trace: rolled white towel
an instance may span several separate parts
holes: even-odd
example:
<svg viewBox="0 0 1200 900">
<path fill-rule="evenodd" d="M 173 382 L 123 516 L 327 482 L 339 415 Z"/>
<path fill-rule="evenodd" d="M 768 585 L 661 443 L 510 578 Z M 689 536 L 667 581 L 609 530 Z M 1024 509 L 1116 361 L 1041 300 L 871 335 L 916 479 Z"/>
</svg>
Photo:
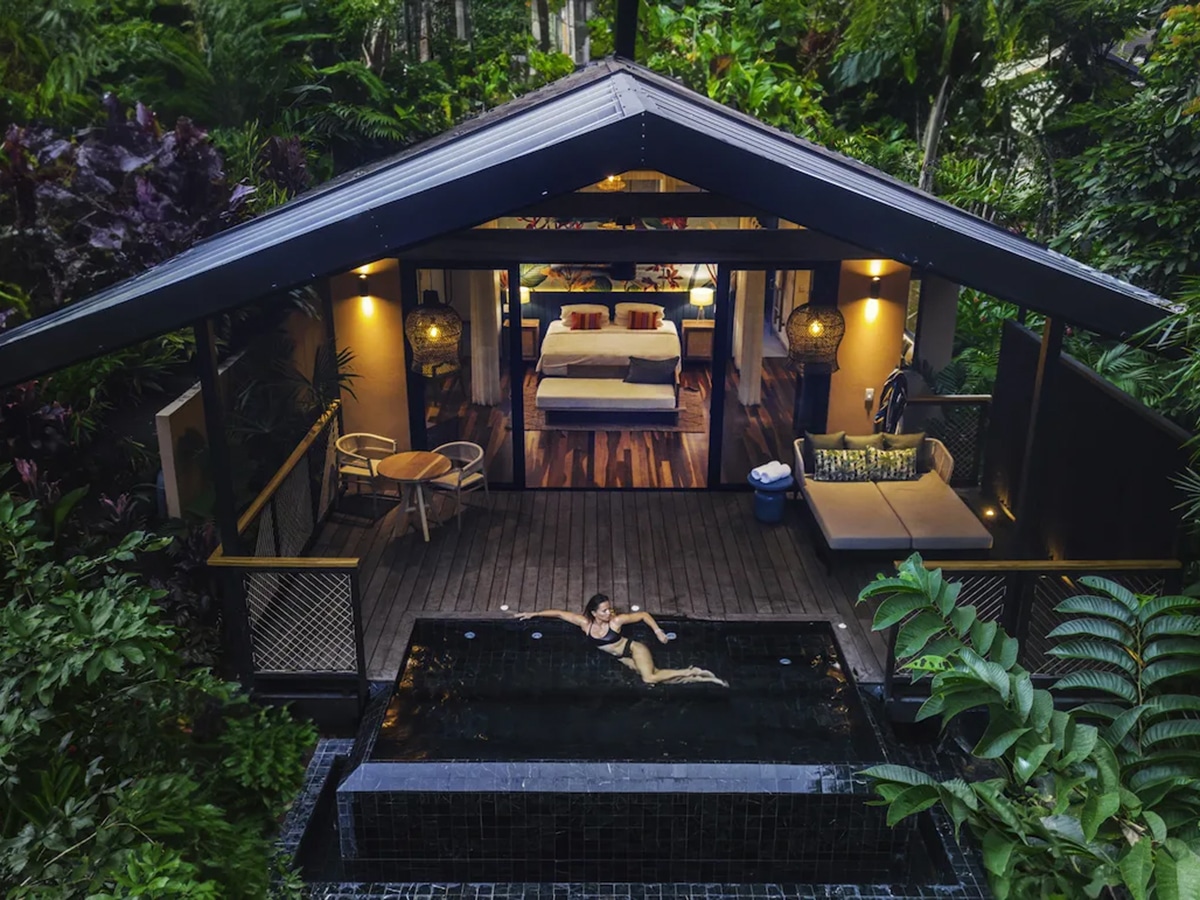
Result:
<svg viewBox="0 0 1200 900">
<path fill-rule="evenodd" d="M 773 461 L 767 465 L 771 467 L 767 481 L 772 482 L 785 479 L 791 475 L 791 467 L 788 465 L 779 461 Z"/>
<path fill-rule="evenodd" d="M 757 481 L 764 482 L 773 480 L 769 474 L 773 471 L 772 466 L 776 464 L 776 460 L 752 469 L 750 477 Z"/>
</svg>

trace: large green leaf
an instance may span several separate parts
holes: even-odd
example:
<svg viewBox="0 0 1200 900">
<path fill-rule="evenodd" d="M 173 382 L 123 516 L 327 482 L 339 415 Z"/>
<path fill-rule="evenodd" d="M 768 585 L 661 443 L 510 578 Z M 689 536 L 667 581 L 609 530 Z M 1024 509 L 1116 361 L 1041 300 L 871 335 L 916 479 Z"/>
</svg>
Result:
<svg viewBox="0 0 1200 900">
<path fill-rule="evenodd" d="M 1137 702 L 1138 697 L 1136 689 L 1127 679 L 1116 673 L 1091 670 L 1084 670 L 1066 675 L 1053 685 L 1052 690 L 1063 691 L 1073 689 L 1083 689 L 1099 691 L 1118 697 L 1132 704 Z"/>
<path fill-rule="evenodd" d="M 1023 735 L 1030 731 L 1028 727 L 1016 726 L 1004 716 L 996 716 L 989 723 L 985 731 L 972 751 L 972 755 L 987 759 L 997 758 L 1003 755 Z"/>
<path fill-rule="evenodd" d="M 1048 726 L 1053 710 L 1053 697 L 1047 690 L 1036 689 L 1034 694 L 1029 723 L 1034 729 L 1040 732 Z"/>
<path fill-rule="evenodd" d="M 998 631 L 998 624 L 994 621 L 985 621 L 977 620 L 970 630 L 970 639 L 974 650 L 980 657 L 987 655 Z"/>
<path fill-rule="evenodd" d="M 1104 733 L 1105 740 L 1114 745 L 1121 744 L 1143 715 L 1147 713 L 1149 708 L 1143 704 L 1124 711 L 1114 719 Z"/>
<path fill-rule="evenodd" d="M 959 656 L 965 666 L 976 676 L 994 688 L 1000 695 L 1003 700 L 1007 702 L 1009 695 L 1009 683 L 1007 671 L 998 664 L 985 660 L 968 648 L 963 648 Z"/>
<path fill-rule="evenodd" d="M 1110 722 L 1114 720 L 1120 715 L 1127 711 L 1126 707 L 1104 702 L 1091 702 L 1074 707 L 1071 711 L 1074 715 L 1091 718 L 1101 718 Z"/>
<path fill-rule="evenodd" d="M 949 618 L 957 636 L 961 638 L 967 633 L 977 618 L 977 610 L 975 606 L 958 607 L 951 611 Z"/>
<path fill-rule="evenodd" d="M 1019 720 L 1023 723 L 1027 721 L 1032 710 L 1034 690 L 1030 675 L 1024 671 L 1010 674 L 1010 689 L 1014 704 L 1014 708 Z"/>
<path fill-rule="evenodd" d="M 1082 761 L 1090 755 L 1098 740 L 1099 736 L 1098 729 L 1093 726 L 1072 720 L 1068 725 L 1067 730 L 1063 756 L 1061 762 L 1064 765 Z"/>
<path fill-rule="evenodd" d="M 920 785 L 937 786 L 937 781 L 923 772 L 909 767 L 887 764 L 883 764 L 862 771 L 856 774 L 865 775 L 877 780 L 895 782 L 909 786 Z"/>
<path fill-rule="evenodd" d="M 1195 637 L 1160 637 L 1150 642 L 1143 652 L 1143 661 L 1149 662 L 1162 657 L 1173 656 L 1193 656 L 1200 655 L 1200 636 Z"/>
<path fill-rule="evenodd" d="M 1129 785 L 1132 790 L 1141 793 L 1152 786 L 1160 784 L 1182 784 L 1191 782 L 1193 771 L 1191 767 L 1174 764 L 1164 764 L 1148 766 L 1134 773 L 1129 779 Z"/>
<path fill-rule="evenodd" d="M 1151 841 L 1145 837 L 1131 846 L 1118 862 L 1119 871 L 1131 896 L 1131 900 L 1147 900 L 1149 883 L 1153 870 Z"/>
<path fill-rule="evenodd" d="M 900 659 L 907 659 L 920 653 L 932 637 L 946 628 L 945 620 L 938 614 L 931 611 L 923 611 L 918 613 L 901 626 L 896 641 L 896 656 Z"/>
<path fill-rule="evenodd" d="M 887 820 L 887 826 L 893 826 L 905 818 L 929 808 L 941 800 L 937 787 L 920 784 L 909 787 L 893 800 L 888 809 Z"/>
<path fill-rule="evenodd" d="M 976 687 L 972 688 L 956 690 L 942 695 L 942 703 L 929 707 L 930 701 L 926 701 L 916 715 L 918 720 L 923 720 L 933 715 L 941 715 L 945 723 L 949 721 L 954 717 L 967 710 L 997 702 L 997 697 L 994 691 L 989 687 Z"/>
<path fill-rule="evenodd" d="M 999 877 L 1004 877 L 1008 873 L 1009 862 L 1016 844 L 1006 833 L 996 829 L 990 829 L 984 833 L 982 841 L 982 851 L 984 865 L 988 872 Z"/>
<path fill-rule="evenodd" d="M 1164 615 L 1156 618 L 1144 627 L 1143 638 L 1147 639 L 1167 635 L 1190 636 L 1200 635 L 1200 616 L 1182 615 Z"/>
<path fill-rule="evenodd" d="M 1167 679 L 1200 673 L 1200 660 L 1179 660 L 1169 659 L 1154 662 L 1147 666 L 1142 674 L 1141 681 L 1143 689 L 1166 679 Z"/>
<path fill-rule="evenodd" d="M 1144 623 L 1161 614 L 1170 610 L 1191 609 L 1200 609 L 1200 598 L 1175 595 L 1177 596 L 1163 596 L 1152 599 L 1143 604 L 1138 611 L 1140 620 Z"/>
<path fill-rule="evenodd" d="M 1189 719 L 1159 722 L 1147 728 L 1142 737 L 1143 746 L 1148 747 L 1169 740 L 1176 740 L 1200 738 L 1200 720 Z"/>
<path fill-rule="evenodd" d="M 1102 824 L 1117 813 L 1120 807 L 1119 795 L 1115 790 L 1107 792 L 1094 791 L 1090 793 L 1084 803 L 1080 818 L 1081 825 L 1085 839 L 1089 842 L 1093 840 Z"/>
<path fill-rule="evenodd" d="M 1113 600 L 1091 595 L 1081 595 L 1066 599 L 1055 607 L 1056 611 L 1063 613 L 1082 614 L 1101 617 L 1114 620 L 1128 626 L 1134 625 L 1136 620 L 1132 611 L 1125 606 Z"/>
<path fill-rule="evenodd" d="M 1151 699 L 1145 704 L 1149 710 L 1151 717 L 1179 711 L 1200 711 L 1200 696 L 1179 694 L 1157 696 Z"/>
<path fill-rule="evenodd" d="M 1082 826 L 1078 818 L 1065 814 L 1058 814 L 1041 817 L 1040 822 L 1043 827 L 1050 834 L 1073 843 L 1080 844 L 1086 843 L 1083 832 Z"/>
<path fill-rule="evenodd" d="M 1019 737 L 1013 748 L 1013 769 L 1020 783 L 1025 783 L 1036 774 L 1048 754 L 1054 747 L 1053 743 L 1041 741 L 1040 736 L 1033 730 Z"/>
<path fill-rule="evenodd" d="M 1138 667 L 1127 651 L 1111 643 L 1093 640 L 1071 640 L 1058 645 L 1049 650 L 1049 654 L 1061 658 L 1086 660 L 1097 663 L 1114 665 L 1122 669 L 1132 676 L 1136 676 Z"/>
<path fill-rule="evenodd" d="M 1080 636 L 1105 638 L 1124 645 L 1132 643 L 1133 633 L 1122 625 L 1112 621 L 1095 618 L 1074 618 L 1066 621 L 1050 631 L 1046 637 L 1055 639 Z"/>
<path fill-rule="evenodd" d="M 1155 869 L 1156 900 L 1196 900 L 1200 895 L 1200 857 L 1182 841 L 1168 837 L 1165 852 L 1160 851 L 1156 856 Z"/>
<path fill-rule="evenodd" d="M 1140 606 L 1140 602 L 1136 595 L 1122 585 L 1110 579 L 1099 576 L 1088 575 L 1079 579 L 1082 584 L 1100 591 L 1110 596 L 1131 611 L 1135 610 Z"/>
<path fill-rule="evenodd" d="M 928 598 L 924 594 L 917 592 L 905 593 L 897 593 L 883 601 L 875 613 L 872 626 L 872 630 L 879 631 L 892 626 L 918 610 L 925 610 L 929 608 Z"/>
</svg>

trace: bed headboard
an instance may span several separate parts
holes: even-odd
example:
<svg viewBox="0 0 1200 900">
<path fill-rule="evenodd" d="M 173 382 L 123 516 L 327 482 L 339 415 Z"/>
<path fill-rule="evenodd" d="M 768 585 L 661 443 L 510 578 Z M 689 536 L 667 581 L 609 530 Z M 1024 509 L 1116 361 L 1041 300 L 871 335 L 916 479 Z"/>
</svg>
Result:
<svg viewBox="0 0 1200 900">
<path fill-rule="evenodd" d="M 681 319 L 695 317 L 696 311 L 689 307 L 689 292 L 593 292 L 589 291 L 559 292 L 531 291 L 530 302 L 522 305 L 522 318 L 539 318 L 541 326 L 540 334 L 545 335 L 551 322 L 561 317 L 561 306 L 566 305 L 584 303 L 602 304 L 608 307 L 612 319 L 616 304 L 623 302 L 646 302 L 661 305 L 665 310 L 664 317 L 681 329 Z"/>
</svg>

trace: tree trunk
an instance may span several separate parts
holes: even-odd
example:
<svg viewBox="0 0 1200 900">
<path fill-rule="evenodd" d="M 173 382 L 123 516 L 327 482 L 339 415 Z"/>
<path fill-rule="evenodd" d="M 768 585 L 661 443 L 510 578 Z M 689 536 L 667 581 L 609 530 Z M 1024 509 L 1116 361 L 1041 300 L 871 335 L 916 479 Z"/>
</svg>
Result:
<svg viewBox="0 0 1200 900">
<path fill-rule="evenodd" d="M 923 154 L 918 183 L 918 187 L 921 191 L 932 192 L 937 164 L 937 153 L 941 130 L 943 129 L 951 86 L 951 77 L 948 73 L 942 80 L 935 103 L 927 123 L 923 144 Z"/>
<path fill-rule="evenodd" d="M 535 11 L 537 19 L 537 34 L 539 50 L 544 53 L 550 52 L 550 17 L 548 0 L 535 0 Z"/>
</svg>

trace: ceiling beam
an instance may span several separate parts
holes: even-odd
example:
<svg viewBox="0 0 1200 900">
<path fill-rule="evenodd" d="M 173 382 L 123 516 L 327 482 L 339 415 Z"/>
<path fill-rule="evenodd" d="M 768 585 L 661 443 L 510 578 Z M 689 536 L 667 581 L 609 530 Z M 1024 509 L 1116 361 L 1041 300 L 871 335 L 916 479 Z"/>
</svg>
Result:
<svg viewBox="0 0 1200 900">
<path fill-rule="evenodd" d="M 637 218 L 673 218 L 766 217 L 764 211 L 742 201 L 709 192 L 629 193 L 574 192 L 548 199 L 516 212 L 513 216 L 613 220 L 624 217 Z"/>
<path fill-rule="evenodd" d="M 428 265 L 441 264 L 460 267 L 491 267 L 488 263 L 533 262 L 573 263 L 622 262 L 662 263 L 701 262 L 782 267 L 822 261 L 875 258 L 870 252 L 810 230 L 576 230 L 523 229 L 478 229 L 459 232 L 401 252 L 398 258 Z"/>
</svg>

